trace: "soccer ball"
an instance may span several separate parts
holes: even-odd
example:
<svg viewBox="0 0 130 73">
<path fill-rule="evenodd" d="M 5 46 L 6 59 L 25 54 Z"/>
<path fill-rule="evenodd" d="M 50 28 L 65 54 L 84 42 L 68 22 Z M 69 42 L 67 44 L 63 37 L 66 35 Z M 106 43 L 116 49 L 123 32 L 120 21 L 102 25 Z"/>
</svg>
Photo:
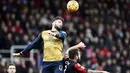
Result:
<svg viewBox="0 0 130 73">
<path fill-rule="evenodd" d="M 77 1 L 75 0 L 70 0 L 67 4 L 67 10 L 70 12 L 75 12 L 79 9 L 79 5 Z"/>
</svg>

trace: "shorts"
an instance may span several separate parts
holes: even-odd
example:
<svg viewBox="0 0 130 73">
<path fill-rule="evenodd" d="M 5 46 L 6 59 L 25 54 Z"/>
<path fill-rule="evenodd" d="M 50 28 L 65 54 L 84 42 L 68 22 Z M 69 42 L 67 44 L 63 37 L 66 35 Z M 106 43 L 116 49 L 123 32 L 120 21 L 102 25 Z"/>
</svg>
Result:
<svg viewBox="0 0 130 73">
<path fill-rule="evenodd" d="M 63 70 L 63 61 L 55 61 L 53 62 L 43 62 L 42 69 L 42 73 L 64 73 Z"/>
</svg>

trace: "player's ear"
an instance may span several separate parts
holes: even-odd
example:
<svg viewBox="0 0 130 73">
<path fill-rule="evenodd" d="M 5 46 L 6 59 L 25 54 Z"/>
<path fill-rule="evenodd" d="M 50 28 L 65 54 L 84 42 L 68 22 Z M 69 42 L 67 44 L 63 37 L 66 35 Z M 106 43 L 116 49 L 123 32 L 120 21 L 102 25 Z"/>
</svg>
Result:
<svg viewBox="0 0 130 73">
<path fill-rule="evenodd" d="M 78 55 L 77 54 L 74 58 L 74 59 L 78 59 Z"/>
</svg>

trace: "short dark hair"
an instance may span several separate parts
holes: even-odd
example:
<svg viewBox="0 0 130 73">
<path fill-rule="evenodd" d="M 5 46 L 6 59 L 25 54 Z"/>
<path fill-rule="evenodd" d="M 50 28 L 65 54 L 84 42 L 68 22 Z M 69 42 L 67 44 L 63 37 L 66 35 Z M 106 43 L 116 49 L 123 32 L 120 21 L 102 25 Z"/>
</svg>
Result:
<svg viewBox="0 0 130 73">
<path fill-rule="evenodd" d="M 61 16 L 57 16 L 52 20 L 54 21 L 59 19 L 60 20 L 63 22 L 64 22 L 64 20 Z"/>
<path fill-rule="evenodd" d="M 11 63 L 7 65 L 7 70 L 9 67 L 10 66 L 15 66 L 16 68 L 16 65 L 12 63 Z"/>
<path fill-rule="evenodd" d="M 72 59 L 74 59 L 76 55 L 77 57 L 79 53 L 77 52 L 80 50 L 76 49 L 71 49 L 73 50 L 70 50 L 68 54 L 69 54 L 69 58 Z"/>
</svg>

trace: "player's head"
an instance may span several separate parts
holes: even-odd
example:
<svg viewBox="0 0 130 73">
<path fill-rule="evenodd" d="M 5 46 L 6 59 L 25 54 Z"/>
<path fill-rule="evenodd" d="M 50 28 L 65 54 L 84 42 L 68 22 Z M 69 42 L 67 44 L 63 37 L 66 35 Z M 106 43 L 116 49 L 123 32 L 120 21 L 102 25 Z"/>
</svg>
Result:
<svg viewBox="0 0 130 73">
<path fill-rule="evenodd" d="M 10 73 L 16 73 L 16 68 L 15 64 L 9 64 L 7 67 L 7 72 Z"/>
<path fill-rule="evenodd" d="M 73 49 L 71 50 L 70 50 L 68 54 L 69 54 L 69 58 L 72 59 L 76 59 L 77 61 L 80 60 L 81 56 L 81 54 L 79 50 L 77 49 Z"/>
<path fill-rule="evenodd" d="M 52 22 L 52 27 L 56 28 L 57 30 L 61 30 L 63 25 L 64 19 L 62 17 L 58 16 L 54 18 Z"/>
</svg>

